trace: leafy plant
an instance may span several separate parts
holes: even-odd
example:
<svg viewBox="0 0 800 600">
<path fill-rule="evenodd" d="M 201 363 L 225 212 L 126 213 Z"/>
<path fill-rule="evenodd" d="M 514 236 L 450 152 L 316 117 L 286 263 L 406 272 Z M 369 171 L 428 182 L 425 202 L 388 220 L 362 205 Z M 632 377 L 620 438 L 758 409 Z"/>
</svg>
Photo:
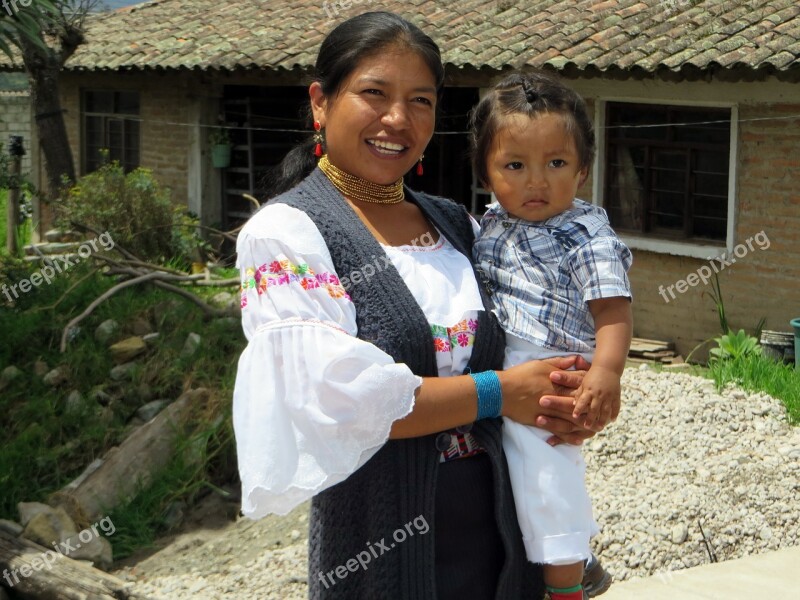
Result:
<svg viewBox="0 0 800 600">
<path fill-rule="evenodd" d="M 209 143 L 211 146 L 218 145 L 231 145 L 230 137 L 227 128 L 215 128 L 210 131 L 209 137 Z"/>
<path fill-rule="evenodd" d="M 98 170 L 83 177 L 73 186 L 65 191 L 57 208 L 58 225 L 68 228 L 72 225 L 87 226 L 98 232 L 110 232 L 115 242 L 141 259 L 156 262 L 161 262 L 177 258 L 190 262 L 192 250 L 198 247 L 200 240 L 195 227 L 187 226 L 197 222 L 186 215 L 184 211 L 174 208 L 171 202 L 169 191 L 161 186 L 148 169 L 138 168 L 126 174 L 118 161 L 103 164 Z"/>
<path fill-rule="evenodd" d="M 33 210 L 31 201 L 36 192 L 36 188 L 30 180 L 28 174 L 14 175 L 9 175 L 9 157 L 0 152 L 0 254 L 6 251 L 6 231 L 7 203 L 9 199 L 8 188 L 19 188 L 19 221 L 16 226 L 16 236 L 18 248 L 18 256 L 22 257 L 24 246 L 30 242 L 32 235 L 32 224 Z"/>
<path fill-rule="evenodd" d="M 702 294 L 708 294 L 716 306 L 721 330 L 723 335 L 726 335 L 730 330 L 727 319 L 718 273 L 715 272 L 713 281 L 712 282 L 712 291 L 706 291 Z"/>
<path fill-rule="evenodd" d="M 710 349 L 711 360 L 734 360 L 745 357 L 761 354 L 761 348 L 758 344 L 758 338 L 746 334 L 744 330 L 740 329 L 736 334 L 732 331 L 714 340 L 718 343 L 718 347 Z"/>
</svg>

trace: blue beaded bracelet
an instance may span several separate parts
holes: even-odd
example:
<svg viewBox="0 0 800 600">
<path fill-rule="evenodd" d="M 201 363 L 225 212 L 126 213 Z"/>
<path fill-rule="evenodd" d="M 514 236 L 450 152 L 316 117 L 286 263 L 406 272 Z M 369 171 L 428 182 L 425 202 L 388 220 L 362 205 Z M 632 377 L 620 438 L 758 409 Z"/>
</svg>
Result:
<svg viewBox="0 0 800 600">
<path fill-rule="evenodd" d="M 498 375 L 494 370 L 470 374 L 475 383 L 478 397 L 478 411 L 477 420 L 496 417 L 500 416 L 502 407 L 502 391 Z"/>
</svg>

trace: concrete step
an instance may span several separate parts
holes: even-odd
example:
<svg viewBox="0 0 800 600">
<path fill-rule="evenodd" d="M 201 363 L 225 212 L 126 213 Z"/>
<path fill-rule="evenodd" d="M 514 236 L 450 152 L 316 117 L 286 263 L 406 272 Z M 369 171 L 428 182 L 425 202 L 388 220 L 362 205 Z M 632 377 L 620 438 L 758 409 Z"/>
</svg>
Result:
<svg viewBox="0 0 800 600">
<path fill-rule="evenodd" d="M 608 592 L 597 597 L 602 600 L 748 600 L 800 598 L 800 584 L 795 570 L 800 564 L 800 546 L 729 561 L 701 566 L 679 571 L 662 573 L 645 579 L 614 583 Z"/>
</svg>

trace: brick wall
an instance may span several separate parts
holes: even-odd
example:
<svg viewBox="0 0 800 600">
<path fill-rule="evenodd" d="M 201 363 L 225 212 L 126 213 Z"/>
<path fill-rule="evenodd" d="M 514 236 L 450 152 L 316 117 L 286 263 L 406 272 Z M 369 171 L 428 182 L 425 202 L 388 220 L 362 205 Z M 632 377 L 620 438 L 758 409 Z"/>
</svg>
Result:
<svg viewBox="0 0 800 600">
<path fill-rule="evenodd" d="M 752 332 L 761 317 L 766 317 L 766 329 L 790 331 L 789 320 L 800 316 L 800 153 L 800 128 L 794 120 L 771 120 L 747 121 L 752 118 L 781 117 L 800 114 L 800 104 L 771 105 L 759 103 L 739 105 L 739 141 L 737 175 L 737 214 L 735 245 L 744 244 L 735 263 L 719 272 L 719 277 L 729 325 Z M 710 262 L 704 260 L 639 250 L 633 250 L 634 262 L 630 275 L 634 298 L 635 336 L 675 341 L 678 350 L 685 356 L 697 345 L 720 332 L 716 306 L 706 293 L 713 288 L 701 282 L 681 294 L 675 288 L 675 299 L 665 290 L 666 302 L 658 287 L 668 288 Z M 592 198 L 592 177 L 579 191 L 579 198 Z M 751 240 L 752 251 L 745 242 L 763 230 L 765 237 Z M 705 357 L 705 348 L 698 351 L 697 356 Z"/>
<path fill-rule="evenodd" d="M 63 106 L 66 110 L 67 129 L 77 169 L 81 170 L 80 123 L 81 90 L 104 89 L 117 91 L 135 90 L 140 92 L 141 137 L 140 142 L 140 166 L 151 169 L 159 182 L 171 190 L 173 200 L 177 204 L 187 205 L 188 153 L 190 133 L 187 96 L 189 92 L 186 79 L 175 75 L 167 76 L 157 74 L 141 75 L 98 74 L 76 75 L 67 73 L 62 78 L 61 89 Z"/>
<path fill-rule="evenodd" d="M 7 146 L 10 135 L 20 135 L 24 138 L 23 142 L 26 152 L 22 159 L 21 169 L 23 173 L 29 173 L 31 169 L 31 107 L 29 95 L 25 92 L 1 92 L 0 97 L 0 152 L 7 155 Z"/>
</svg>

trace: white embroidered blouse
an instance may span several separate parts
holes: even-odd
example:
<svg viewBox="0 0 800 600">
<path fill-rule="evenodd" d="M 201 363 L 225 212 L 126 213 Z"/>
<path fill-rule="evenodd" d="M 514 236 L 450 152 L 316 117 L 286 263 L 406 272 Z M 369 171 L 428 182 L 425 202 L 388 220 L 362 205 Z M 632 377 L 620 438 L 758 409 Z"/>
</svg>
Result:
<svg viewBox="0 0 800 600">
<path fill-rule="evenodd" d="M 373 345 L 358 339 L 354 306 L 339 279 L 324 240 L 310 218 L 300 210 L 281 204 L 267 205 L 248 222 L 238 237 L 237 250 L 242 282 L 242 324 L 248 344 L 240 358 L 233 397 L 233 417 L 242 486 L 242 512 L 252 519 L 272 513 L 285 514 L 317 493 L 339 483 L 365 463 L 387 441 L 392 423 L 410 413 L 421 380 L 407 367 Z M 441 236 L 434 246 L 382 246 L 429 320 L 435 345 L 439 376 L 461 375 L 468 362 L 474 340 L 478 313 L 483 307 L 470 261 Z M 366 268 L 364 282 L 351 285 L 369 285 Z"/>
</svg>

